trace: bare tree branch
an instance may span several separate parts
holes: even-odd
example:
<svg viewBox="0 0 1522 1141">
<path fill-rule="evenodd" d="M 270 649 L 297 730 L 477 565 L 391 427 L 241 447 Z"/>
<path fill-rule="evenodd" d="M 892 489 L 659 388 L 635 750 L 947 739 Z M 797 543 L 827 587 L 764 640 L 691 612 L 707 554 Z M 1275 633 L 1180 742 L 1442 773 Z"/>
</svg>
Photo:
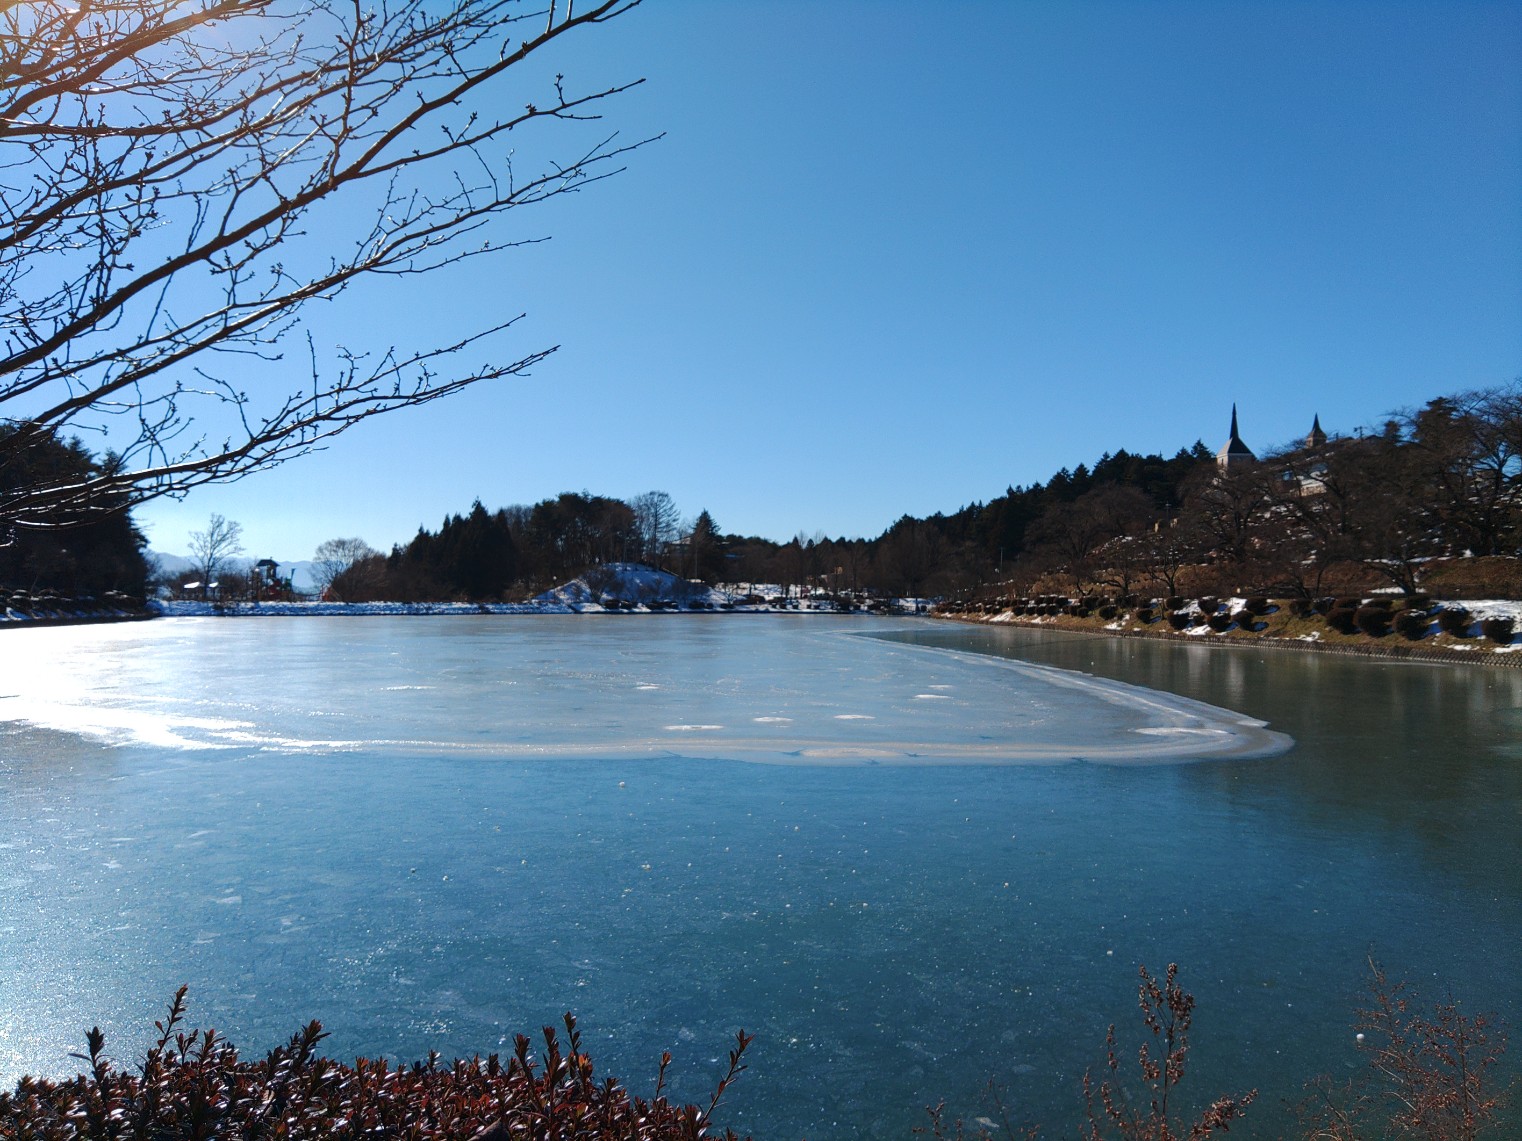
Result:
<svg viewBox="0 0 1522 1141">
<path fill-rule="evenodd" d="M 312 363 L 294 380 L 284 353 L 309 301 L 335 299 L 364 278 L 409 278 L 540 239 L 503 233 L 497 219 L 618 173 L 624 156 L 650 139 L 624 144 L 612 132 L 526 171 L 522 148 L 542 126 L 596 120 L 604 103 L 640 81 L 570 94 L 561 76 L 518 112 L 499 113 L 526 60 L 576 28 L 604 23 L 640 0 L 604 0 L 578 12 L 524 11 L 518 0 L 383 0 L 373 9 L 349 0 L 43 0 L 0 7 L 0 142 L 0 213 L 0 427 L 0 463 L 61 432 L 102 431 L 112 447 L 111 462 L 89 479 L 21 487 L 0 498 L 0 524 L 29 527 L 241 477 L 299 456 L 372 415 L 430 402 L 478 382 L 522 375 L 555 348 L 466 363 L 465 357 L 518 318 L 423 348 L 307 349 Z M 256 382 L 241 381 L 251 360 L 260 364 Z"/>
</svg>

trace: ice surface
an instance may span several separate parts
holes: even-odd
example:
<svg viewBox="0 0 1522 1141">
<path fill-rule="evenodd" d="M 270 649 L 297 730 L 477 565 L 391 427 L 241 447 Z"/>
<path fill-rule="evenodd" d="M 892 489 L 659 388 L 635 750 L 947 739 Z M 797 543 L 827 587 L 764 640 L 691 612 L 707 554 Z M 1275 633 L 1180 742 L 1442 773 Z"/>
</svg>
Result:
<svg viewBox="0 0 1522 1141">
<path fill-rule="evenodd" d="M 896 628 L 893 622 L 853 618 L 848 626 L 775 616 L 757 623 L 596 625 L 558 616 L 485 616 L 469 620 L 307 618 L 297 623 L 170 619 L 134 626 L 12 631 L 0 673 L 0 720 L 76 733 L 106 742 L 189 750 L 255 748 L 292 753 L 351 751 L 491 757 L 699 757 L 783 763 L 1147 763 L 1213 756 L 1262 756 L 1287 748 L 1288 740 L 1251 718 L 1181 698 L 1061 670 L 863 636 Z"/>
</svg>

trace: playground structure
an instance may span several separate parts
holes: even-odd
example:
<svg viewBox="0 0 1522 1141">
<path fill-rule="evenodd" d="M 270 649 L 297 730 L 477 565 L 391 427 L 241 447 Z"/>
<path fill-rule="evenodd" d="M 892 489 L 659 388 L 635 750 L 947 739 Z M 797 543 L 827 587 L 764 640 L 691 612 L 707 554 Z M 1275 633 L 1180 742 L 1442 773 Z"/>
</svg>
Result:
<svg viewBox="0 0 1522 1141">
<path fill-rule="evenodd" d="M 250 574 L 253 597 L 254 601 L 295 601 L 295 594 L 290 576 L 280 576 L 278 563 L 271 559 L 263 559 L 256 562 Z"/>
</svg>

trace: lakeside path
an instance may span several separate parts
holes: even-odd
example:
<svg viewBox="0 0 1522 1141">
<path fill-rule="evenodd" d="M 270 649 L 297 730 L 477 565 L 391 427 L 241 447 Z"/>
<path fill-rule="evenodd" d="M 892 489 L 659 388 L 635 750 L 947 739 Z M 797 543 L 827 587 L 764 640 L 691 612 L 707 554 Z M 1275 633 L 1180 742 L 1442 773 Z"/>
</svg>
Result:
<svg viewBox="0 0 1522 1141">
<path fill-rule="evenodd" d="M 1444 635 L 1429 635 L 1415 643 L 1392 633 L 1377 639 L 1364 635 L 1341 635 L 1303 620 L 1287 619 L 1277 624 L 1280 630 L 1293 623 L 1307 627 L 1303 632 L 1281 633 L 1272 625 L 1265 632 L 1249 632 L 1234 628 L 1222 634 L 1200 626 L 1187 633 L 1174 631 L 1161 621 L 1145 627 L 1098 619 L 1084 619 L 1065 616 L 1026 618 L 1006 612 L 986 616 L 934 613 L 932 618 L 979 626 L 1008 626 L 1041 631 L 1071 633 L 1093 637 L 1136 638 L 1219 648 L 1255 649 L 1260 648 L 1421 662 L 1522 669 L 1522 645 L 1515 636 L 1509 645 L 1499 645 L 1478 637 L 1460 640 Z"/>
</svg>

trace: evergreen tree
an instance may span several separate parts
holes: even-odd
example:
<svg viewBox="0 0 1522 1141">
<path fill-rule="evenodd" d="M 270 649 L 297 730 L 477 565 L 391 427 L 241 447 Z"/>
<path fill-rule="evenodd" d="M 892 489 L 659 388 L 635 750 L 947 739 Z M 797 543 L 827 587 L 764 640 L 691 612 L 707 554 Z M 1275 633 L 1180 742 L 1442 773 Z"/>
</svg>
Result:
<svg viewBox="0 0 1522 1141">
<path fill-rule="evenodd" d="M 688 563 L 689 577 L 711 584 L 724 577 L 725 553 L 721 534 L 708 510 L 702 510 L 695 521 L 688 539 Z"/>
<path fill-rule="evenodd" d="M 123 498 L 117 511 L 81 513 L 62 510 L 51 512 L 44 525 L 12 528 L 0 532 L 0 585 L 31 591 L 50 589 L 69 596 L 99 595 L 114 590 L 139 598 L 145 593 L 148 568 L 144 554 L 145 540 L 130 518 Z M 78 440 L 63 441 L 50 432 L 13 451 L 0 446 L 0 499 L 44 482 L 57 483 L 91 479 L 115 465 L 112 455 L 97 461 Z M 0 444 L 16 436 L 16 426 L 0 426 Z"/>
</svg>

